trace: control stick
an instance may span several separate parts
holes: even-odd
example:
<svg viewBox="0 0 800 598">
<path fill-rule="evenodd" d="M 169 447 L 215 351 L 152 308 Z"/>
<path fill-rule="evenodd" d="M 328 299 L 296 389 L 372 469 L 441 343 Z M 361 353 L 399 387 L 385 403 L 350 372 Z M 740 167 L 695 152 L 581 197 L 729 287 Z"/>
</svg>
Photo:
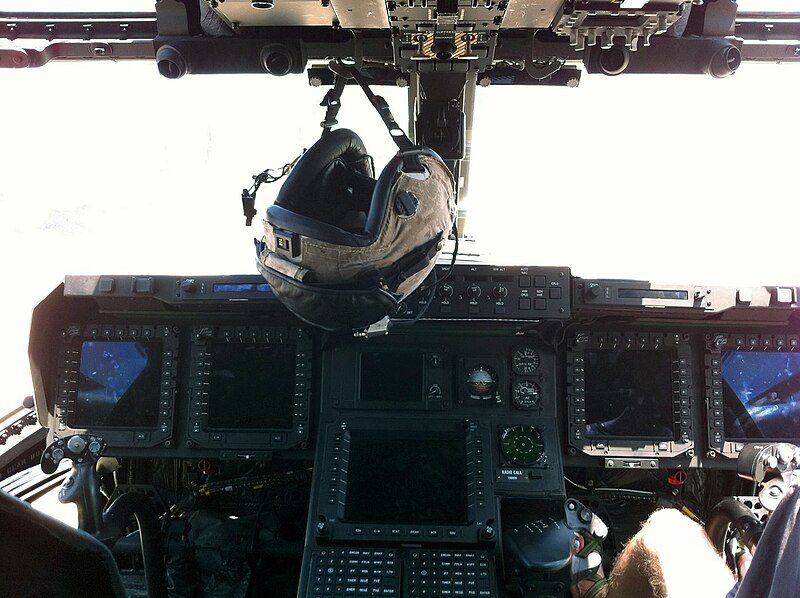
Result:
<svg viewBox="0 0 800 598">
<path fill-rule="evenodd" d="M 87 434 L 82 434 L 57 439 L 46 448 L 42 455 L 40 462 L 42 470 L 46 475 L 54 473 L 63 459 L 70 459 L 73 465 L 70 474 L 63 482 L 58 494 L 59 501 L 63 504 L 74 503 L 77 508 L 79 529 L 94 534 L 101 530 L 103 501 L 95 464 L 108 445 L 100 437 Z"/>
<path fill-rule="evenodd" d="M 791 484 L 796 480 L 800 471 L 800 447 L 786 443 L 774 443 L 772 444 L 748 444 L 740 452 L 737 462 L 737 472 L 740 477 L 754 482 L 760 486 L 759 499 L 764 508 L 770 512 L 774 511 Z"/>
<path fill-rule="evenodd" d="M 784 443 L 771 444 L 748 444 L 740 451 L 737 463 L 737 472 L 740 477 L 753 482 L 760 487 L 758 498 L 759 502 L 769 513 L 773 512 L 793 481 L 800 475 L 800 447 Z M 714 507 L 706 522 L 706 532 L 713 546 L 722 554 L 728 529 L 732 527 L 738 531 L 741 540 L 748 548 L 753 549 L 759 540 L 765 525 L 750 509 L 736 499 L 727 497 Z"/>
</svg>

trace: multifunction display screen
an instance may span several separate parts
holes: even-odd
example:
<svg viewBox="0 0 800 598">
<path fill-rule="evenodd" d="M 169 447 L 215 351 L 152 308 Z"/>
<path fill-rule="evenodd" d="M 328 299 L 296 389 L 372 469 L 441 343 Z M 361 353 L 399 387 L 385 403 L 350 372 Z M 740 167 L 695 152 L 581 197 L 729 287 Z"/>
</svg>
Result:
<svg viewBox="0 0 800 598">
<path fill-rule="evenodd" d="M 585 354 L 585 385 L 586 437 L 617 437 L 659 440 L 674 439 L 673 388 L 673 352 L 669 350 L 587 350 Z"/>
<path fill-rule="evenodd" d="M 291 429 L 294 406 L 296 371 L 296 348 L 289 344 L 247 344 L 222 342 L 212 345 L 208 424 L 209 429 L 239 430 L 250 429 Z"/>
<path fill-rule="evenodd" d="M 421 402 L 425 400 L 424 389 L 424 353 L 418 352 L 410 352 L 395 351 L 387 352 L 362 353 L 360 364 L 360 401 L 373 402 L 382 401 L 396 403 Z"/>
<path fill-rule="evenodd" d="M 156 427 L 158 422 L 159 391 L 162 372 L 162 345 L 158 342 L 100 341 L 84 341 L 81 346 L 77 400 L 68 420 L 70 427 L 79 429 L 128 428 L 143 429 Z"/>
<path fill-rule="evenodd" d="M 351 430 L 345 502 L 345 521 L 370 524 L 465 525 L 469 524 L 466 434 L 446 431 L 428 432 L 417 431 Z"/>
<path fill-rule="evenodd" d="M 800 354 L 780 352 L 753 352 L 731 351 L 723 353 L 721 370 L 723 381 L 724 427 L 726 438 L 736 440 L 791 440 L 800 438 Z"/>
</svg>

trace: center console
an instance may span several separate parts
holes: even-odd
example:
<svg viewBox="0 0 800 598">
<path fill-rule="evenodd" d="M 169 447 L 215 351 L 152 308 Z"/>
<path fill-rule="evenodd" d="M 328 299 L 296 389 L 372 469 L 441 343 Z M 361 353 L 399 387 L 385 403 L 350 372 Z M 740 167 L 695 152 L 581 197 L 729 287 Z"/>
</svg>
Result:
<svg viewBox="0 0 800 598">
<path fill-rule="evenodd" d="M 473 343 L 445 333 L 420 337 L 409 335 L 363 341 L 334 341 L 323 351 L 323 385 L 315 471 L 300 596 L 394 595 L 401 596 L 499 596 L 495 580 L 495 554 L 500 548 L 501 497 L 564 497 L 564 490 L 556 414 L 556 366 L 553 352 L 540 343 L 499 334 Z"/>
</svg>

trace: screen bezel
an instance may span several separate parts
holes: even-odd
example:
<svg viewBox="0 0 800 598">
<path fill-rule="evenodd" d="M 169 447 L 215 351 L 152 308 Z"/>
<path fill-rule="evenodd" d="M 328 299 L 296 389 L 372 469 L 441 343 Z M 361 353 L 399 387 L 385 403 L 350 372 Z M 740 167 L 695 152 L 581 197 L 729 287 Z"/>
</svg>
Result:
<svg viewBox="0 0 800 598">
<path fill-rule="evenodd" d="M 473 543 L 479 541 L 480 525 L 494 517 L 494 503 L 491 498 L 492 494 L 491 458 L 486 456 L 491 440 L 489 424 L 460 418 L 419 420 L 415 418 L 382 419 L 363 417 L 355 419 L 339 420 L 325 427 L 324 458 L 322 479 L 328 481 L 317 488 L 317 515 L 332 523 L 330 533 L 330 539 L 352 541 L 387 541 L 440 542 L 444 540 L 456 543 Z M 467 510 L 469 523 L 465 525 L 442 525 L 410 524 L 403 522 L 387 524 L 371 524 L 363 522 L 344 521 L 347 496 L 347 475 L 349 459 L 350 432 L 358 430 L 375 431 L 390 430 L 394 432 L 458 432 L 464 435 L 465 450 L 467 454 Z"/>
<path fill-rule="evenodd" d="M 380 338 L 370 343 L 369 350 L 365 350 L 363 343 L 358 345 L 344 344 L 327 353 L 331 375 L 327 378 L 327 394 L 338 409 L 354 409 L 362 411 L 399 411 L 403 412 L 442 411 L 449 409 L 453 402 L 453 380 L 452 369 L 453 357 L 447 347 L 438 345 L 422 345 L 403 343 L 401 339 L 396 339 L 390 344 L 382 343 Z M 398 403 L 389 401 L 361 400 L 361 375 L 362 353 L 385 353 L 407 352 L 424 354 L 423 367 L 423 400 Z"/>
<path fill-rule="evenodd" d="M 312 340 L 309 332 L 301 328 L 281 328 L 257 326 L 245 327 L 228 327 L 198 326 L 193 329 L 189 367 L 190 382 L 189 397 L 188 438 L 198 448 L 236 449 L 257 451 L 289 448 L 306 444 L 308 437 L 309 400 L 312 371 Z M 213 371 L 213 346 L 218 343 L 268 345 L 284 345 L 293 347 L 295 358 L 295 385 L 291 423 L 286 428 L 224 428 L 212 427 L 209 422 L 210 382 Z"/>
<path fill-rule="evenodd" d="M 587 455 L 603 457 L 660 458 L 674 458 L 694 450 L 693 414 L 692 353 L 688 335 L 681 333 L 668 333 L 661 331 L 635 330 L 623 331 L 591 330 L 578 332 L 571 337 L 567 355 L 567 372 L 569 419 L 568 437 L 570 446 Z M 586 351 L 600 350 L 663 351 L 673 351 L 673 389 L 672 406 L 674 418 L 673 438 L 659 439 L 638 437 L 596 436 L 588 437 L 585 433 L 585 403 L 586 399 L 585 376 Z"/>
<path fill-rule="evenodd" d="M 716 333 L 707 335 L 707 349 L 705 359 L 706 371 L 707 435 L 710 454 L 735 459 L 745 445 L 751 443 L 767 443 L 780 442 L 797 443 L 798 438 L 760 438 L 744 439 L 727 437 L 724 426 L 724 381 L 721 368 L 722 354 L 729 352 L 738 352 L 783 353 L 800 351 L 800 335 L 765 334 L 751 331 L 735 333 Z"/>
<path fill-rule="evenodd" d="M 169 446 L 173 431 L 179 343 L 177 332 L 173 327 L 161 325 L 133 325 L 91 324 L 80 330 L 78 326 L 68 327 L 77 334 L 66 335 L 56 375 L 54 415 L 57 436 L 65 436 L 87 433 L 93 433 L 102 437 L 110 448 Z M 86 428 L 75 427 L 74 422 L 80 371 L 81 348 L 84 342 L 135 342 L 161 345 L 161 367 L 157 423 L 155 427 L 117 426 L 112 427 L 94 426 Z"/>
</svg>

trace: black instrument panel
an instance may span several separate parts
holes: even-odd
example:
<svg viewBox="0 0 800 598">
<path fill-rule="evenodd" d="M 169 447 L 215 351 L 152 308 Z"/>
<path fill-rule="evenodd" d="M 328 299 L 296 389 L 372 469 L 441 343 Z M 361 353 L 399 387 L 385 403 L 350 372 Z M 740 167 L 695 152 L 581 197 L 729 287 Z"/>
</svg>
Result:
<svg viewBox="0 0 800 598">
<path fill-rule="evenodd" d="M 759 324 L 748 321 L 750 311 L 729 312 L 729 320 L 706 324 L 691 305 L 659 306 L 672 320 L 599 315 L 594 304 L 575 314 L 568 305 L 558 316 L 522 321 L 483 311 L 508 302 L 492 285 L 507 284 L 508 268 L 460 270 L 458 300 L 468 306 L 483 298 L 474 321 L 451 311 L 442 319 L 433 312 L 412 326 L 398 326 L 387 337 L 367 338 L 314 331 L 286 314 L 266 287 L 251 280 L 132 278 L 130 290 L 103 278 L 82 297 L 73 284 L 69 297 L 50 296 L 46 319 L 35 313 L 31 345 L 37 408 L 46 418 L 52 439 L 86 431 L 105 440 L 107 455 L 118 457 L 239 460 L 284 459 L 314 462 L 300 596 L 337 586 L 335 575 L 316 575 L 315 567 L 348 572 L 370 558 L 371 572 L 378 564 L 387 594 L 407 595 L 414 567 L 459 559 L 466 577 L 474 567 L 493 567 L 503 504 L 516 501 L 564 501 L 564 466 L 644 469 L 705 467 L 731 469 L 742 446 L 753 441 L 798 441 L 800 431 L 800 336 L 780 316 L 792 307 L 760 305 L 756 310 L 774 310 Z M 531 295 L 523 274 L 512 269 L 521 299 Z M 498 595 L 489 572 L 477 586 L 489 596 Z M 635 307 L 622 304 L 613 309 L 646 309 L 650 300 L 644 293 Z M 550 288 L 548 277 L 530 281 L 534 289 Z M 439 307 L 456 298 L 436 296 Z"/>
<path fill-rule="evenodd" d="M 537 444 L 562 425 L 567 447 L 589 457 L 600 458 L 606 467 L 723 466 L 749 441 L 795 441 L 800 433 L 800 335 L 759 330 L 671 332 L 663 326 L 620 329 L 586 329 L 573 332 L 562 362 L 538 340 L 481 338 L 479 343 L 459 334 L 423 339 L 411 336 L 349 342 L 321 352 L 330 365 L 324 382 L 326 406 L 348 414 L 398 413 L 419 420 L 422 412 L 471 416 L 498 426 L 499 454 L 506 459 L 509 480 L 519 479 L 517 468 L 526 462 L 512 446 Z M 88 431 L 105 437 L 110 453 L 185 457 L 224 455 L 228 458 L 259 458 L 274 450 L 313 447 L 312 415 L 319 407 L 319 394 L 314 394 L 314 332 L 300 327 L 185 325 L 142 320 L 137 322 L 72 324 L 62 330 L 51 389 L 51 434 L 62 436 Z M 547 439 L 548 457 L 561 443 L 556 437 Z M 559 391 L 559 371 L 565 372 L 564 391 Z M 497 424 L 499 412 L 507 416 Z"/>
</svg>

